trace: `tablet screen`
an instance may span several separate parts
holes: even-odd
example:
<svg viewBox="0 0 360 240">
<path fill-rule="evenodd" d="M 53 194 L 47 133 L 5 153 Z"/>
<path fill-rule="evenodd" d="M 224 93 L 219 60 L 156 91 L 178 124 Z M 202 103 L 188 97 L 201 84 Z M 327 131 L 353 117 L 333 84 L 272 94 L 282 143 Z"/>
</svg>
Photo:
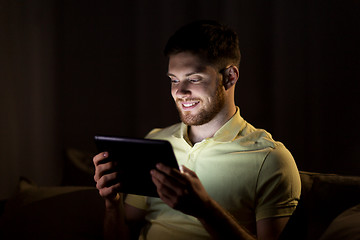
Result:
<svg viewBox="0 0 360 240">
<path fill-rule="evenodd" d="M 150 173 L 150 169 L 156 169 L 155 165 L 160 162 L 170 167 L 179 169 L 171 144 L 167 141 L 162 140 L 146 139 L 127 138 L 112 136 L 95 136 L 95 142 L 99 151 L 102 152 L 106 151 L 109 152 L 109 157 L 104 161 L 113 161 L 117 162 L 117 170 L 120 172 L 122 185 L 122 192 L 127 193 L 146 196 L 159 197 L 156 190 L 156 187 L 152 181 Z"/>
</svg>

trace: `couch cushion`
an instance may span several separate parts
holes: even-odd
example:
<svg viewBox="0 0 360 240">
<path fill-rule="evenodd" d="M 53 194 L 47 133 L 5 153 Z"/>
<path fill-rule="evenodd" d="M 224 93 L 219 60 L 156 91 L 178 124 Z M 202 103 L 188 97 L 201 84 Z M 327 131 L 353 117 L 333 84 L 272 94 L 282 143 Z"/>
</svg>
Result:
<svg viewBox="0 0 360 240">
<path fill-rule="evenodd" d="M 339 240 L 337 239 L 345 240 L 349 240 L 360 239 L 360 204 L 356 206 L 349 209 L 345 211 L 337 217 L 335 219 L 330 225 L 323 235 L 322 236 L 320 240 Z"/>
<path fill-rule="evenodd" d="M 359 198 L 354 196 L 360 196 L 360 177 L 354 176 L 345 176 L 333 174 L 326 174 L 306 172 L 300 172 L 300 174 L 302 185 L 302 194 L 298 206 L 286 227 L 284 231 L 281 239 L 304 239 L 308 240 L 317 239 L 322 235 L 333 219 L 345 210 L 359 203 Z"/>
<path fill-rule="evenodd" d="M 103 201 L 94 187 L 37 187 L 24 180 L 20 184 L 20 188 L 18 193 L 13 198 L 9 200 L 3 214 L 0 219 L 0 239 L 98 239 L 102 239 L 102 233 L 104 206 Z"/>
</svg>

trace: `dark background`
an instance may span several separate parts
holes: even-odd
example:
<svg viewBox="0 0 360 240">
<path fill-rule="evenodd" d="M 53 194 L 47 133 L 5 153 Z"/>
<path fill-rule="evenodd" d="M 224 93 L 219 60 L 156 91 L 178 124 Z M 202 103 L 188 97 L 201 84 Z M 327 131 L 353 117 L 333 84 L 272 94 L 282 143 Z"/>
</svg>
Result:
<svg viewBox="0 0 360 240">
<path fill-rule="evenodd" d="M 41 185 L 58 185 L 62 182 L 66 148 L 73 148 L 88 152 L 96 152 L 92 137 L 97 133 L 142 137 L 154 127 L 165 127 L 179 121 L 170 94 L 170 84 L 166 77 L 167 61 L 161 53 L 169 36 L 180 26 L 197 19 L 212 19 L 220 21 L 232 27 L 239 35 L 242 58 L 240 69 L 240 78 L 236 92 L 236 103 L 240 107 L 242 116 L 257 128 L 263 128 L 270 132 L 276 140 L 283 142 L 293 154 L 300 170 L 359 175 L 360 164 L 357 151 L 360 147 L 359 130 L 360 24 L 360 1 L 311 0 L 295 1 L 186 0 L 182 1 L 169 0 L 155 1 L 138 0 L 122 1 L 27 0 L 23 1 L 0 0 L 0 78 L 1 84 L 0 151 L 0 199 L 7 197 L 14 191 L 19 176 L 26 176 Z"/>
</svg>

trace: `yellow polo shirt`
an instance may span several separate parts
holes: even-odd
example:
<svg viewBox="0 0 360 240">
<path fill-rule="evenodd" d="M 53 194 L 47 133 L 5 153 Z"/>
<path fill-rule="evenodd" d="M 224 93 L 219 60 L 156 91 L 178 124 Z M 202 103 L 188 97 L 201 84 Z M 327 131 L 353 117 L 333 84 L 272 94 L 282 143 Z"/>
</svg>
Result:
<svg viewBox="0 0 360 240">
<path fill-rule="evenodd" d="M 217 131 L 213 137 L 205 139 L 193 146 L 188 139 L 187 127 L 183 122 L 164 129 L 155 129 L 148 134 L 147 138 L 167 140 L 171 143 L 179 165 L 184 165 L 196 173 L 209 195 L 234 216 L 242 226 L 246 227 L 251 232 L 256 233 L 256 221 L 266 218 L 285 216 L 290 216 L 295 209 L 300 195 L 301 185 L 298 170 L 292 156 L 282 143 L 274 141 L 269 133 L 263 130 L 254 128 L 241 117 L 238 108 L 236 114 L 221 128 Z M 167 206 L 161 199 L 134 195 L 128 195 L 125 202 L 135 207 L 147 210 L 147 225 L 143 230 L 139 239 L 173 239 L 209 239 L 210 237 L 199 221 L 193 217 L 182 213 Z"/>
</svg>

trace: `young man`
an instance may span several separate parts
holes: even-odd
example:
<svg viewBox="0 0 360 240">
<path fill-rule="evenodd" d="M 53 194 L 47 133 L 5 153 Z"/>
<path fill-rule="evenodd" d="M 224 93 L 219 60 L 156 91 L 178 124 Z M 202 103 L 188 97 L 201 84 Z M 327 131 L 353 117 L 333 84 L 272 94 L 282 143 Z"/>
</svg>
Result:
<svg viewBox="0 0 360 240">
<path fill-rule="evenodd" d="M 236 33 L 230 29 L 217 23 L 208 21 L 200 21 L 185 26 L 177 31 L 169 40 L 165 49 L 165 55 L 169 58 L 168 75 L 171 80 L 171 93 L 176 105 L 182 122 L 164 129 L 156 129 L 149 133 L 147 138 L 168 140 L 173 146 L 181 171 L 159 164 L 150 173 L 160 197 L 156 198 L 132 195 L 127 195 L 124 205 L 124 212 L 120 206 L 122 202 L 120 195 L 121 183 L 115 181 L 119 173 L 111 171 L 115 163 L 103 163 L 109 153 L 100 153 L 94 157 L 95 177 L 100 194 L 105 200 L 106 208 L 105 225 L 105 236 L 116 238 L 127 234 L 126 226 L 130 226 L 130 233 L 135 233 L 136 238 L 143 239 L 250 239 L 277 239 L 295 208 L 300 196 L 300 177 L 295 163 L 290 153 L 282 143 L 274 141 L 269 133 L 255 128 L 244 120 L 234 102 L 234 93 L 239 74 L 240 52 Z"/>
</svg>

